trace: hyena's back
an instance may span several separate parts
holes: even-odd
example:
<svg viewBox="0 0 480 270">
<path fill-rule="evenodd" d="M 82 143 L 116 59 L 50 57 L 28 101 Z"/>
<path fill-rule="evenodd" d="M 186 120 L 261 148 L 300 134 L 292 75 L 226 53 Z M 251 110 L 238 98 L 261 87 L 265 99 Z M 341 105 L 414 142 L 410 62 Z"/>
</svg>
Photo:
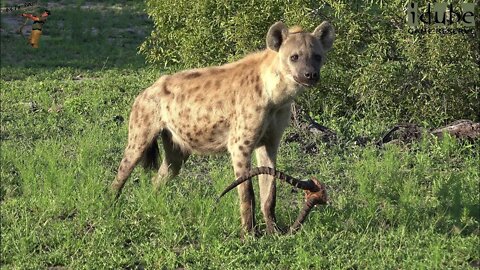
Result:
<svg viewBox="0 0 480 270">
<path fill-rule="evenodd" d="M 260 61 L 267 57 L 266 52 L 262 52 L 250 56 L 238 62 L 217 67 L 190 70 L 170 75 L 163 76 L 153 85 L 145 90 L 137 99 L 132 110 L 132 115 L 141 110 L 145 103 L 153 105 L 151 108 L 160 129 L 168 130 L 175 145 L 185 152 L 208 153 L 222 152 L 227 150 L 229 132 L 231 128 L 235 128 L 235 122 L 240 117 L 254 118 L 260 116 L 266 102 L 258 102 L 263 98 L 261 78 L 259 71 Z M 254 101 L 257 105 L 251 108 Z"/>
</svg>

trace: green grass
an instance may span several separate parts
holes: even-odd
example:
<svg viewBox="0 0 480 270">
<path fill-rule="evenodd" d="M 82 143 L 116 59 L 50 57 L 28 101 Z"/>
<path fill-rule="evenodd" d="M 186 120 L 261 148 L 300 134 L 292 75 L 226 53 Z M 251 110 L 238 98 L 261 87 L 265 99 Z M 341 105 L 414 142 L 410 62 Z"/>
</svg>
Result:
<svg viewBox="0 0 480 270">
<path fill-rule="evenodd" d="M 45 26 L 45 36 L 38 51 L 28 48 L 21 37 L 12 33 L 1 33 L 1 140 L 0 159 L 1 253 L 0 264 L 2 269 L 43 269 L 59 265 L 69 269 L 174 269 L 178 268 L 195 269 L 471 269 L 470 262 L 480 259 L 479 143 L 460 143 L 449 137 L 439 141 L 431 139 L 410 146 L 358 147 L 348 142 L 351 138 L 344 138 L 338 146 L 320 145 L 319 154 L 305 154 L 298 143 L 282 143 L 277 166 L 290 174 L 304 178 L 312 174 L 328 185 L 332 206 L 316 208 L 298 234 L 239 238 L 240 224 L 236 192 L 229 194 L 217 206 L 214 199 L 234 177 L 227 155 L 209 157 L 192 156 L 179 176 L 154 194 L 149 180 L 154 175 L 137 168 L 130 178 L 118 203 L 114 205 L 106 190 L 113 179 L 126 142 L 128 113 L 136 95 L 165 71 L 144 64 L 136 49 L 151 28 L 151 24 L 142 14 L 142 6 L 122 4 L 112 11 L 111 4 L 88 11 L 67 3 L 52 10 L 53 15 Z M 301 207 L 302 195 L 280 182 L 277 209 L 279 224 L 285 226 L 292 223 Z M 261 216 L 257 207 L 257 219 L 262 230 Z M 126 26 L 135 25 L 131 32 L 123 31 Z M 95 36 L 87 30 L 100 29 Z"/>
</svg>

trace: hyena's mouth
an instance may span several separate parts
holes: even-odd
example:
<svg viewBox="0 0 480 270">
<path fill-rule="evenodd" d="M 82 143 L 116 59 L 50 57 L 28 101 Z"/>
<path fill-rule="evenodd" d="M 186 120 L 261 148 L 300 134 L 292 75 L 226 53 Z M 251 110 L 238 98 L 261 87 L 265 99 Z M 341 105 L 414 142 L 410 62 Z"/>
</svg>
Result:
<svg viewBox="0 0 480 270">
<path fill-rule="evenodd" d="M 305 87 L 311 87 L 315 85 L 318 81 L 319 80 L 303 80 L 300 78 L 296 76 L 293 76 L 293 78 L 296 83 Z"/>
</svg>

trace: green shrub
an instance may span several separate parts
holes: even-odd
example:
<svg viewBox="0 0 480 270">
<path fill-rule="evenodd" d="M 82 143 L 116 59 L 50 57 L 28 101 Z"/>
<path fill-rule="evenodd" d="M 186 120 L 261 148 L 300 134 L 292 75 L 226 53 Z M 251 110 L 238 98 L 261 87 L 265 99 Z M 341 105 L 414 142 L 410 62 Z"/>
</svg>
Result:
<svg viewBox="0 0 480 270">
<path fill-rule="evenodd" d="M 309 31 L 324 20 L 332 21 L 337 33 L 337 38 L 326 65 L 322 70 L 322 81 L 316 90 L 308 91 L 297 100 L 318 119 L 338 129 L 355 129 L 360 132 L 365 132 L 365 118 L 369 129 L 382 129 L 396 122 L 415 122 L 433 126 L 455 119 L 464 118 L 479 120 L 478 107 L 480 100 L 478 88 L 480 70 L 476 62 L 478 58 L 478 46 L 472 34 L 411 34 L 405 20 L 406 1 L 395 0 L 388 3 L 371 1 L 310 1 L 306 0 L 286 1 L 267 0 L 239 1 L 213 1 L 209 0 L 195 1 L 180 0 L 173 3 L 163 0 L 147 0 L 147 11 L 155 24 L 155 28 L 140 49 L 148 61 L 177 69 L 219 64 L 237 59 L 252 51 L 265 48 L 265 35 L 270 25 L 279 19 L 290 25 L 299 24 Z"/>
<path fill-rule="evenodd" d="M 155 28 L 150 37 L 142 44 L 140 51 L 146 55 L 148 61 L 161 63 L 165 65 L 179 64 L 183 67 L 194 67 L 224 63 L 241 57 L 255 49 L 261 49 L 265 47 L 265 33 L 273 22 L 287 19 L 287 17 L 302 17 L 297 15 L 298 11 L 304 13 L 308 12 L 305 7 L 311 6 L 311 1 L 295 1 L 292 7 L 288 7 L 282 1 L 272 0 L 262 1 L 258 0 L 248 1 L 198 1 L 180 0 L 172 4 L 171 1 L 153 0 L 147 2 L 147 10 L 150 16 L 154 20 Z"/>
</svg>

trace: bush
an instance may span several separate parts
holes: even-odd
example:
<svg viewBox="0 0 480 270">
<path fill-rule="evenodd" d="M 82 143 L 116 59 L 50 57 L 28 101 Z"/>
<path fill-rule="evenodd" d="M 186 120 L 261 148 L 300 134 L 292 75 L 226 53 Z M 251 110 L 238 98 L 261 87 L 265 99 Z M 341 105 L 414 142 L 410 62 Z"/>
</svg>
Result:
<svg viewBox="0 0 480 270">
<path fill-rule="evenodd" d="M 190 68 L 224 63 L 239 58 L 252 51 L 265 48 L 265 35 L 270 25 L 280 20 L 290 25 L 300 24 L 309 31 L 324 20 L 332 21 L 337 33 L 337 38 L 327 64 L 322 70 L 322 81 L 316 90 L 306 92 L 298 101 L 319 120 L 338 128 L 365 132 L 365 129 L 377 128 L 381 129 L 396 122 L 420 122 L 432 127 L 461 117 L 479 121 L 478 106 L 480 100 L 478 88 L 479 81 L 478 46 L 472 34 L 411 34 L 405 20 L 406 2 L 399 0 L 367 4 L 362 1 L 310 1 L 306 0 L 286 1 L 266 0 L 241 1 L 181 0 L 173 3 L 163 0 L 147 0 L 147 11 L 155 24 L 155 28 L 140 49 L 149 62 L 158 63 L 171 68 Z"/>
</svg>

